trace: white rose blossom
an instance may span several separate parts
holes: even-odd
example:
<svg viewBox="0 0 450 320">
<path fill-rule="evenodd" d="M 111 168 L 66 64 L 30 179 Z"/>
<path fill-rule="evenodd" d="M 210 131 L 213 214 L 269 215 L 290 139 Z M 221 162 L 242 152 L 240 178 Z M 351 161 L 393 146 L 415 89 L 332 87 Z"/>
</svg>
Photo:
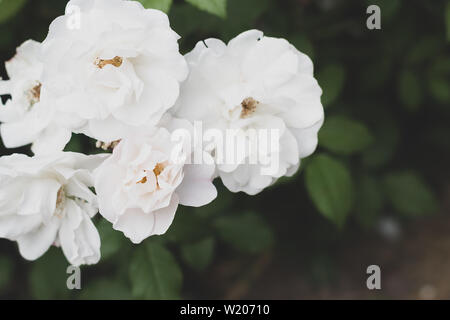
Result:
<svg viewBox="0 0 450 320">
<path fill-rule="evenodd" d="M 215 38 L 200 42 L 184 58 L 179 52 L 178 35 L 171 29 L 167 15 L 159 10 L 145 9 L 139 2 L 120 0 L 70 0 L 66 8 L 66 14 L 54 20 L 43 43 L 28 40 L 18 48 L 16 56 L 5 64 L 9 80 L 0 80 L 0 95 L 11 95 L 11 99 L 0 105 L 0 133 L 6 147 L 17 147 L 32 143 L 33 157 L 16 154 L 0 157 L 0 237 L 17 242 L 21 255 L 28 260 L 38 259 L 53 245 L 60 246 L 68 261 L 75 266 L 98 263 L 100 256 L 100 237 L 91 219 L 98 212 L 135 244 L 151 236 L 164 234 L 171 225 L 179 204 L 198 207 L 208 204 L 216 198 L 217 191 L 212 181 L 218 175 L 230 191 L 257 194 L 283 176 L 293 175 L 298 169 L 301 159 L 310 155 L 317 147 L 317 134 L 325 118 L 320 98 L 322 91 L 314 77 L 312 61 L 285 40 L 263 36 L 262 31 L 250 30 L 239 35 L 226 44 Z M 206 141 L 191 141 L 197 121 L 201 121 L 204 130 L 215 129 L 225 137 L 230 129 L 238 129 L 244 134 L 236 136 L 248 147 L 252 132 L 273 129 L 277 132 L 278 150 L 244 149 L 234 163 L 222 163 L 217 155 L 231 154 L 229 145 L 209 144 L 205 153 Z M 113 148 L 112 154 L 88 155 L 61 151 L 70 139 L 72 132 L 84 134 L 99 141 L 99 146 Z M 269 174 L 261 169 L 268 164 L 248 162 L 255 154 L 268 157 L 279 156 L 277 169 Z M 180 132 L 188 133 L 182 142 Z M 202 162 L 194 162 L 200 153 Z"/>
<path fill-rule="evenodd" d="M 64 127 L 62 119 L 58 119 L 52 102 L 48 97 L 46 88 L 42 86 L 42 75 L 43 67 L 40 57 L 41 44 L 32 40 L 28 40 L 18 47 L 16 55 L 4 65 L 10 79 L 5 81 L 0 81 L 0 95 L 11 95 L 12 99 L 8 99 L 4 106 L 0 105 L 0 120 L 2 124 L 0 128 L 2 139 L 5 146 L 9 148 L 18 147 L 32 143 L 32 150 L 35 154 L 40 153 L 49 153 L 62 150 L 71 137 L 71 130 Z"/>
<path fill-rule="evenodd" d="M 313 65 L 309 57 L 299 51 L 286 40 L 263 36 L 262 31 L 250 30 L 239 35 L 226 45 L 219 39 L 208 39 L 198 43 L 193 50 L 185 56 L 190 69 L 188 79 L 183 83 L 179 99 L 173 111 L 177 117 L 195 121 L 202 121 L 204 129 L 215 128 L 225 131 L 229 129 L 240 129 L 244 134 L 239 139 L 248 139 L 246 132 L 251 129 L 276 129 L 279 133 L 279 164 L 278 171 L 269 175 L 261 174 L 261 164 L 251 164 L 245 161 L 250 157 L 250 151 L 242 155 L 238 155 L 240 159 L 234 163 L 217 163 L 217 171 L 226 187 L 233 192 L 243 191 L 252 195 L 259 192 L 276 181 L 278 177 L 292 175 L 298 169 L 301 159 L 311 154 L 317 146 L 317 133 L 323 122 L 324 114 L 320 99 L 322 91 L 313 75 Z M 226 150 L 215 150 L 216 154 L 220 151 L 227 154 Z"/>
<path fill-rule="evenodd" d="M 0 237 L 17 242 L 21 255 L 28 260 L 35 260 L 44 254 L 49 248 L 53 244 L 61 247 L 66 258 L 72 265 L 95 264 L 100 260 L 100 240 L 99 235 L 91 219 L 99 211 L 96 196 L 90 189 L 93 184 L 91 173 L 104 159 L 104 155 L 87 156 L 82 154 L 61 152 L 50 155 L 29 157 L 21 154 L 0 157 Z"/>
<path fill-rule="evenodd" d="M 211 202 L 217 195 L 216 189 L 212 182 L 214 171 L 213 159 L 206 152 L 202 155 L 210 158 L 209 164 L 187 164 L 189 157 L 190 148 L 185 145 L 185 140 L 177 143 L 166 128 L 158 128 L 145 135 L 131 135 L 130 138 L 125 138 L 114 148 L 112 156 L 105 161 L 95 172 L 95 188 L 99 198 L 99 206 L 100 214 L 113 224 L 113 228 L 122 232 L 134 243 L 139 243 L 151 235 L 160 235 L 165 233 L 173 221 L 178 205 L 201 206 Z M 181 124 L 182 128 L 191 131 L 191 126 L 187 121 L 173 120 L 172 123 Z"/>
<path fill-rule="evenodd" d="M 167 15 L 160 10 L 146 9 L 137 1 L 112 0 L 70 0 L 66 8 L 66 14 L 57 18 L 51 23 L 48 35 L 42 44 L 44 61 L 43 82 L 56 99 L 58 110 L 63 111 L 78 121 L 72 128 L 73 132 L 82 133 L 102 141 L 109 142 L 120 139 L 131 128 L 156 125 L 167 110 L 173 106 L 179 94 L 179 83 L 187 77 L 188 69 L 184 57 L 179 53 L 178 40 L 179 36 L 171 29 Z M 73 24 L 74 14 L 79 15 L 79 24 Z"/>
</svg>

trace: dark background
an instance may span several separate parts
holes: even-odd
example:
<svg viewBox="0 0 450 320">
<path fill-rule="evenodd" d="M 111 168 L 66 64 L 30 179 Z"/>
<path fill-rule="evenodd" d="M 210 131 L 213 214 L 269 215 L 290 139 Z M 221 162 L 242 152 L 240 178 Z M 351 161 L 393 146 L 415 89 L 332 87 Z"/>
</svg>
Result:
<svg viewBox="0 0 450 320">
<path fill-rule="evenodd" d="M 450 176 L 448 168 L 450 157 L 450 5 L 450 1 L 388 0 L 383 1 L 243 0 L 228 0 L 226 19 L 203 11 L 183 1 L 174 1 L 169 13 L 172 26 L 181 36 L 180 45 L 182 53 L 187 53 L 199 41 L 208 37 L 217 37 L 227 41 L 246 29 L 259 28 L 267 35 L 286 38 L 312 58 L 318 80 L 324 91 L 325 124 L 319 136 L 319 146 L 314 156 L 305 160 L 299 173 L 290 179 L 284 179 L 256 196 L 229 193 L 217 182 L 220 197 L 208 206 L 198 209 L 180 208 L 168 234 L 147 240 L 139 247 L 134 246 L 97 217 L 102 239 L 102 261 L 98 265 L 82 268 L 83 290 L 74 293 L 65 288 L 65 261 L 58 249 L 53 249 L 37 262 L 28 262 L 20 257 L 15 243 L 0 239 L 0 297 L 9 299 L 26 298 L 78 298 L 87 299 L 110 298 L 262 298 L 267 299 L 360 298 L 417 299 L 450 298 Z M 52 20 L 63 13 L 66 1 L 58 0 L 30 0 L 6 19 L 0 2 L 0 60 L 6 61 L 14 55 L 16 47 L 29 38 L 42 42 Z M 366 288 L 366 267 L 372 264 L 380 265 L 382 275 L 382 290 L 371 291 Z M 381 30 L 368 30 L 366 8 L 370 3 L 381 6 Z M 88 153 L 95 150 L 94 143 L 85 137 L 75 135 L 66 149 Z M 17 150 L 7 150 L 1 146 L 0 153 L 30 152 L 28 147 Z M 164 270 L 161 277 L 151 277 L 154 270 Z M 168 290 L 152 290 L 157 285 Z M 7 78 L 2 64 L 0 74 Z"/>
</svg>

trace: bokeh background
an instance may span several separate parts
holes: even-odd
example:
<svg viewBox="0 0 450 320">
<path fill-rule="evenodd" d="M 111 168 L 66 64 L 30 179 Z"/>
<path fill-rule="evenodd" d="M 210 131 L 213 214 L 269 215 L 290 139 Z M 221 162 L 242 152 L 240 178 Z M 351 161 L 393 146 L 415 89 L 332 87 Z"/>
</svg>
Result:
<svg viewBox="0 0 450 320">
<path fill-rule="evenodd" d="M 82 291 L 69 291 L 66 287 L 68 265 L 59 249 L 52 249 L 36 262 L 29 262 L 20 257 L 15 243 L 0 239 L 0 299 L 165 299 L 172 298 L 341 299 L 429 299 L 450 298 L 450 111 L 450 1 L 384 0 L 141 0 L 145 6 L 159 8 L 169 13 L 172 26 L 181 36 L 180 49 L 185 54 L 199 41 L 209 37 L 217 37 L 227 41 L 244 30 L 255 28 L 263 30 L 266 35 L 286 38 L 314 60 L 316 76 L 324 91 L 325 123 L 319 134 L 319 145 L 315 154 L 303 161 L 300 171 L 294 177 L 283 179 L 257 196 L 229 193 L 218 180 L 219 196 L 211 205 L 197 209 L 179 208 L 174 222 L 166 235 L 148 239 L 138 246 L 134 246 L 100 217 L 96 217 L 102 240 L 102 261 L 97 265 L 82 268 Z M 40 41 L 45 38 L 49 23 L 64 12 L 65 0 L 0 0 L 0 61 L 6 61 L 14 55 L 16 47 L 29 38 Z M 382 290 L 369 291 L 366 286 L 366 268 L 373 264 L 380 265 Z M 97 152 L 94 141 L 75 134 L 66 149 L 88 153 Z M 381 7 L 381 30 L 368 30 L 366 9 L 372 3 Z M 5 155 L 18 152 L 30 154 L 29 147 L 9 151 L 1 145 L 0 154 Z M 7 77 L 2 63 L 0 76 Z"/>
</svg>

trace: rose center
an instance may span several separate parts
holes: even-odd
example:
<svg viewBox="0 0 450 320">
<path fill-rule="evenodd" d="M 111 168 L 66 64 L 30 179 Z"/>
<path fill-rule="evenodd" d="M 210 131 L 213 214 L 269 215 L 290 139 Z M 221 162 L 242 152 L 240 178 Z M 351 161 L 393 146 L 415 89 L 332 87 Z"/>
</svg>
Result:
<svg viewBox="0 0 450 320">
<path fill-rule="evenodd" d="M 30 103 L 30 106 L 32 106 L 40 101 L 40 97 L 42 84 L 40 82 L 36 82 L 38 83 L 28 91 L 28 99 Z"/>
<path fill-rule="evenodd" d="M 163 163 L 157 163 L 154 168 L 153 171 L 154 174 L 156 178 L 157 188 L 159 188 L 158 176 L 160 175 L 163 170 L 164 170 L 165 166 Z M 145 175 L 141 180 L 136 183 L 141 183 L 143 184 L 147 182 L 147 178 Z M 146 169 L 145 172 L 147 172 Z"/>
<path fill-rule="evenodd" d="M 115 67 L 119 67 L 121 66 L 123 62 L 123 58 L 118 56 L 113 57 L 115 58 L 109 59 L 101 59 L 97 58 L 94 63 L 97 67 L 101 69 L 105 67 L 107 65 L 111 65 Z"/>
<path fill-rule="evenodd" d="M 154 173 L 157 178 L 164 169 L 164 165 L 161 163 L 157 163 L 154 169 L 153 170 Z"/>
<path fill-rule="evenodd" d="M 240 116 L 242 119 L 245 118 L 249 117 L 250 115 L 254 113 L 259 103 L 260 102 L 251 97 L 247 97 L 241 102 L 241 106 L 242 108 Z"/>
<path fill-rule="evenodd" d="M 63 210 L 65 202 L 66 195 L 63 187 L 61 186 L 57 193 L 56 206 L 55 211 L 55 215 L 59 217 L 60 219 L 62 216 Z"/>
</svg>

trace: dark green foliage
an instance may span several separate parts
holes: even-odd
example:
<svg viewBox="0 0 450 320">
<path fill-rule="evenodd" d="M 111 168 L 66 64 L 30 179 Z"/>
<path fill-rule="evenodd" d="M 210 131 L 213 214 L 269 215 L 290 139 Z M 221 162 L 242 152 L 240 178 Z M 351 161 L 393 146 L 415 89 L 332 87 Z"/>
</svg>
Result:
<svg viewBox="0 0 450 320">
<path fill-rule="evenodd" d="M 342 227 L 353 205 L 354 197 L 354 189 L 351 175 L 347 168 L 339 161 L 329 156 L 320 153 L 309 162 L 305 172 L 306 186 L 311 199 L 314 203 L 319 212 L 339 227 Z"/>
<path fill-rule="evenodd" d="M 224 241 L 240 251 L 254 254 L 263 252 L 272 246 L 274 241 L 274 237 L 270 226 L 257 214 L 253 212 L 245 212 L 238 215 L 227 215 L 220 218 L 215 221 L 215 227 L 217 230 L 219 237 Z"/>
<path fill-rule="evenodd" d="M 155 299 L 174 299 L 179 298 L 179 294 L 182 282 L 182 273 L 173 255 L 163 245 L 148 239 L 147 241 L 135 249 L 130 265 L 129 273 L 132 286 L 132 294 L 134 298 Z"/>
</svg>

